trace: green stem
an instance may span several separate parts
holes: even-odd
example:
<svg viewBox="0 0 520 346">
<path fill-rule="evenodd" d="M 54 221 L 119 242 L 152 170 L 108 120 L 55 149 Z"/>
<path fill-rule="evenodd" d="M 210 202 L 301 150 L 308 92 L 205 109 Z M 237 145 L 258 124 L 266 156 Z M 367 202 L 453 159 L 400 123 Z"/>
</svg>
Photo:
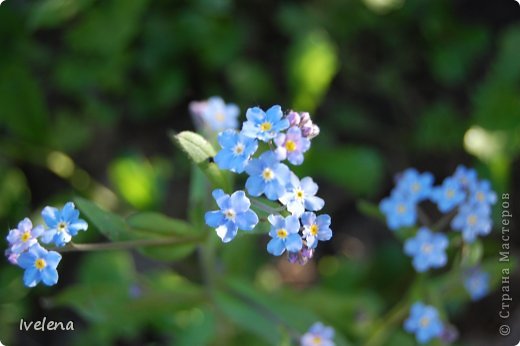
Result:
<svg viewBox="0 0 520 346">
<path fill-rule="evenodd" d="M 389 332 L 393 329 L 394 326 L 404 319 L 409 309 L 409 301 L 408 295 L 391 309 L 384 318 L 375 331 L 366 342 L 365 346 L 376 346 L 383 345 L 388 336 Z"/>
<path fill-rule="evenodd" d="M 455 209 L 449 213 L 444 215 L 441 219 L 432 226 L 431 229 L 435 231 L 439 231 L 446 227 L 450 222 L 455 215 L 456 215 L 458 211 L 459 210 Z"/>
<path fill-rule="evenodd" d="M 200 237 L 180 238 L 160 238 L 124 241 L 119 242 L 101 243 L 80 244 L 70 243 L 64 247 L 57 247 L 49 250 L 60 252 L 89 251 L 123 250 L 132 249 L 140 247 L 146 247 L 161 246 L 177 244 L 186 244 L 197 243 L 204 239 L 203 237 L 199 236 Z"/>
<path fill-rule="evenodd" d="M 253 206 L 269 214 L 276 214 L 280 212 L 281 211 L 285 210 L 285 207 L 275 208 L 273 208 L 263 203 L 257 199 L 251 198 L 251 199 Z"/>
</svg>

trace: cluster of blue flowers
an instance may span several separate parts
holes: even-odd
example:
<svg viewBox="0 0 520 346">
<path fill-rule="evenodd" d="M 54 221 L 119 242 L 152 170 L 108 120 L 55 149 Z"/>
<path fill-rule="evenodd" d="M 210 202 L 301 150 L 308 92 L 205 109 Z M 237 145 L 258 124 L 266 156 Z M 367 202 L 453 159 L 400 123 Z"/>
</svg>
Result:
<svg viewBox="0 0 520 346">
<path fill-rule="evenodd" d="M 316 196 L 318 185 L 309 177 L 299 179 L 283 161 L 287 161 L 293 165 L 300 165 L 304 159 L 304 154 L 310 147 L 312 138 L 319 134 L 319 128 L 312 122 L 308 113 L 299 113 L 292 111 L 284 115 L 280 106 L 276 105 L 265 111 L 257 107 L 249 108 L 246 113 L 247 120 L 243 124 L 241 131 L 227 129 L 219 133 L 218 140 L 221 149 L 213 159 L 221 169 L 229 170 L 235 173 L 247 173 L 248 177 L 244 187 L 248 195 L 262 205 L 260 197 L 265 196 L 268 200 L 278 202 L 281 208 L 269 208 L 270 214 L 267 219 L 272 226 L 269 234 L 272 238 L 267 245 L 267 252 L 278 257 L 287 251 L 289 260 L 303 264 L 311 257 L 319 241 L 329 240 L 333 235 L 330 227 L 331 219 L 327 214 L 317 215 L 313 212 L 321 210 L 324 205 L 324 200 Z M 206 213 L 205 218 L 207 224 L 214 228 L 223 242 L 230 242 L 236 235 L 238 230 L 251 231 L 260 220 L 255 212 L 250 209 L 251 203 L 245 191 L 239 190 L 228 196 L 221 190 L 214 190 L 213 195 L 220 209 Z M 260 147 L 266 149 L 260 153 L 256 153 Z M 268 145 L 261 145 L 262 141 Z"/>
<path fill-rule="evenodd" d="M 383 199 L 380 204 L 380 210 L 385 214 L 388 226 L 393 230 L 404 227 L 416 227 L 419 219 L 418 215 L 421 202 L 428 200 L 436 204 L 441 212 L 452 218 L 451 227 L 454 231 L 461 232 L 463 240 L 468 243 L 474 242 L 477 237 L 489 234 L 492 226 L 491 208 L 497 199 L 496 194 L 491 188 L 489 181 L 485 180 L 478 180 L 476 172 L 463 166 L 458 166 L 453 176 L 446 178 L 440 186 L 433 187 L 434 179 L 430 172 L 420 173 L 413 169 L 409 169 L 403 172 L 398 176 L 396 185 L 389 197 Z M 440 268 L 446 265 L 447 261 L 446 250 L 449 244 L 448 238 L 445 234 L 431 230 L 428 225 L 422 225 L 415 237 L 406 240 L 404 247 L 405 253 L 413 258 L 413 266 L 418 272 L 423 272 L 431 268 Z"/>
<path fill-rule="evenodd" d="M 434 202 L 442 213 L 456 213 L 450 225 L 456 231 L 462 232 L 464 242 L 473 243 L 478 236 L 484 236 L 490 233 L 492 225 L 491 214 L 491 206 L 497 202 L 497 195 L 491 188 L 490 182 L 486 180 L 478 180 L 476 171 L 459 165 L 453 175 L 445 179 L 441 185 L 436 187 L 433 186 L 434 179 L 432 173 L 426 172 L 421 174 L 414 169 L 408 169 L 398 176 L 396 185 L 389 197 L 382 200 L 380 206 L 381 211 L 385 214 L 389 228 L 393 230 L 403 227 L 410 227 L 416 224 L 418 217 L 418 211 L 417 207 L 420 202 L 427 200 Z"/>
<path fill-rule="evenodd" d="M 333 340 L 335 332 L 333 328 L 324 325 L 320 322 L 315 322 L 310 328 L 300 339 L 300 346 L 336 346 Z"/>
<path fill-rule="evenodd" d="M 10 246 L 5 253 L 8 259 L 12 264 L 17 265 L 25 270 L 24 277 L 24 284 L 28 287 L 34 287 L 41 281 L 46 285 L 50 286 L 56 284 L 58 280 L 58 276 L 57 267 L 61 259 L 61 255 L 55 251 L 49 251 L 40 245 L 40 242 L 44 244 L 51 244 L 60 247 L 71 241 L 72 237 L 76 235 L 80 230 L 87 230 L 88 224 L 83 220 L 79 218 L 79 212 L 75 207 L 73 203 L 69 202 L 60 210 L 53 207 L 45 207 L 42 212 L 42 215 L 45 225 L 38 225 L 34 227 L 30 219 L 26 218 L 19 222 L 17 228 L 11 229 L 6 238 Z"/>
<path fill-rule="evenodd" d="M 446 251 L 449 245 L 449 240 L 446 234 L 436 230 L 437 226 L 425 225 L 418 225 L 419 221 L 425 221 L 419 214 L 424 213 L 420 208 L 420 203 L 427 201 L 433 202 L 454 231 L 461 232 L 463 241 L 467 243 L 472 243 L 480 236 L 484 236 L 490 233 L 492 226 L 491 212 L 492 206 L 497 200 L 496 194 L 491 188 L 489 181 L 478 179 L 476 171 L 459 165 L 453 175 L 445 179 L 440 186 L 434 186 L 434 177 L 430 172 L 420 173 L 414 169 L 408 169 L 398 175 L 395 186 L 389 197 L 383 199 L 379 206 L 386 218 L 388 227 L 392 230 L 408 227 L 419 227 L 415 235 L 404 241 L 404 253 L 413 258 L 412 264 L 416 271 L 420 272 L 443 267 L 448 263 Z M 426 342 L 432 338 L 441 336 L 445 329 L 440 321 L 437 310 L 432 306 L 427 306 L 420 302 L 416 302 L 412 307 L 410 316 L 405 323 L 405 330 L 415 334 L 417 339 L 420 343 Z M 489 274 L 484 272 L 477 268 L 470 268 L 464 278 L 464 285 L 473 301 L 479 299 L 486 295 L 489 289 Z"/>
</svg>

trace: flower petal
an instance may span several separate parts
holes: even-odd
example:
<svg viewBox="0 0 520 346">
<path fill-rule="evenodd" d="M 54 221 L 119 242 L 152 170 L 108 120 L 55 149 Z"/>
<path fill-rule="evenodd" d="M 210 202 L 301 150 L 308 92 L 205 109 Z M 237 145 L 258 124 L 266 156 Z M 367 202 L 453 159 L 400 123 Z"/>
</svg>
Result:
<svg viewBox="0 0 520 346">
<path fill-rule="evenodd" d="M 275 256 L 280 256 L 285 250 L 285 245 L 282 239 L 278 238 L 272 238 L 267 245 L 267 252 Z"/>
<path fill-rule="evenodd" d="M 259 220 L 258 216 L 255 212 L 251 210 L 247 210 L 247 211 L 236 216 L 236 223 L 239 229 L 246 231 L 248 231 L 253 230 L 256 225 L 258 224 Z"/>
<path fill-rule="evenodd" d="M 224 223 L 225 222 L 225 218 L 222 212 L 220 211 L 210 211 L 205 213 L 205 221 L 207 225 L 214 228 L 218 227 Z"/>
<path fill-rule="evenodd" d="M 57 208 L 56 208 L 48 206 L 43 209 L 41 214 L 45 222 L 48 227 L 52 228 L 56 227 L 59 221 L 60 214 Z"/>
</svg>

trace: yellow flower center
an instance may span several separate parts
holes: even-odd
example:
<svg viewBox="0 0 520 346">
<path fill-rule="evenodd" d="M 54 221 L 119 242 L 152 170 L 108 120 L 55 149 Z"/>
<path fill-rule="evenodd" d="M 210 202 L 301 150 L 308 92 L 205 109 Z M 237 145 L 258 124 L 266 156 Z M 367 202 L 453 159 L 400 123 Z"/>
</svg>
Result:
<svg viewBox="0 0 520 346">
<path fill-rule="evenodd" d="M 482 192 L 478 192 L 477 195 L 477 200 L 481 202 L 483 202 L 485 198 L 483 193 Z"/>
<path fill-rule="evenodd" d="M 222 112 L 218 112 L 215 116 L 215 119 L 219 122 L 223 122 L 225 118 L 225 116 Z"/>
<path fill-rule="evenodd" d="M 468 216 L 467 221 L 469 225 L 475 225 L 477 221 L 477 217 L 476 216 L 472 214 L 473 215 Z"/>
<path fill-rule="evenodd" d="M 282 239 L 285 239 L 287 237 L 288 233 L 286 229 L 282 228 L 281 228 L 277 230 L 277 236 Z"/>
<path fill-rule="evenodd" d="M 406 207 L 402 204 L 400 204 L 399 206 L 398 204 L 397 211 L 400 214 L 404 214 L 402 213 L 406 212 Z"/>
<path fill-rule="evenodd" d="M 296 190 L 295 195 L 297 199 L 302 199 L 304 198 L 304 194 L 303 190 L 299 189 L 300 190 Z"/>
<path fill-rule="evenodd" d="M 291 140 L 287 140 L 285 144 L 285 146 L 287 150 L 287 151 L 292 152 L 296 150 L 296 146 L 297 147 L 295 142 Z"/>
<path fill-rule="evenodd" d="M 60 222 L 57 227 L 58 232 L 64 231 L 65 230 L 67 225 L 66 224 L 65 222 Z"/>
<path fill-rule="evenodd" d="M 425 328 L 426 327 L 430 324 L 430 319 L 426 317 L 422 317 L 424 318 L 421 318 L 420 323 L 421 327 Z"/>
<path fill-rule="evenodd" d="M 412 185 L 412 189 L 414 192 L 418 192 L 421 188 L 420 184 L 419 183 L 415 183 Z"/>
<path fill-rule="evenodd" d="M 269 181 L 273 179 L 274 178 L 274 174 L 272 170 L 268 168 L 265 168 L 262 173 L 262 176 L 265 181 Z"/>
<path fill-rule="evenodd" d="M 315 236 L 317 235 L 319 230 L 319 226 L 316 224 L 312 224 L 310 227 L 310 231 L 311 235 Z"/>
<path fill-rule="evenodd" d="M 27 242 L 31 237 L 31 233 L 28 231 L 27 231 L 23 233 L 21 237 L 22 242 Z"/>
<path fill-rule="evenodd" d="M 46 267 L 46 263 L 44 259 L 40 258 L 35 261 L 35 267 L 40 270 Z"/>
<path fill-rule="evenodd" d="M 313 344 L 317 346 L 322 345 L 322 338 L 319 336 L 314 336 L 312 340 Z"/>
<path fill-rule="evenodd" d="M 260 125 L 260 129 L 263 131 L 267 131 L 271 130 L 272 126 L 273 125 L 269 122 L 265 122 Z"/>
<path fill-rule="evenodd" d="M 452 189 L 448 189 L 446 192 L 447 199 L 448 198 L 450 199 L 454 197 L 455 193 L 456 192 Z"/>
</svg>

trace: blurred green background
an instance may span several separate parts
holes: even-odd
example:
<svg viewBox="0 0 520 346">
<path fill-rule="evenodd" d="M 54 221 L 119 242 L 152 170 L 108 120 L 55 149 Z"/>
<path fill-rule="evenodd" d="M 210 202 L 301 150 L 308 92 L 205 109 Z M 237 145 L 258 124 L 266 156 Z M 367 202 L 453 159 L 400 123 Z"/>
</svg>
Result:
<svg viewBox="0 0 520 346">
<path fill-rule="evenodd" d="M 38 218 L 38 211 L 47 204 L 60 205 L 75 196 L 82 196 L 125 217 L 136 211 L 156 210 L 181 219 L 188 218 L 189 185 L 198 183 L 190 174 L 191 164 L 171 143 L 167 131 L 193 129 L 187 103 L 216 95 L 239 105 L 243 114 L 248 107 L 280 104 L 283 108 L 310 112 L 321 130 L 303 164 L 295 170 L 299 176 L 311 175 L 320 183 L 320 194 L 326 201 L 325 211 L 333 216 L 334 240 L 320 246 L 315 260 L 303 268 L 266 255 L 264 237 L 244 236 L 225 246 L 217 245 L 216 267 L 228 287 L 208 302 L 196 248 L 175 252 L 174 261 L 159 261 L 135 252 L 67 253 L 60 265 L 60 281 L 56 287 L 27 290 L 22 285 L 22 271 L 3 261 L 0 265 L 0 340 L 8 345 L 259 345 L 288 343 L 291 328 L 280 328 L 279 318 L 301 333 L 316 319 L 335 327 L 339 335 L 338 344 L 362 345 L 406 289 L 415 272 L 386 225 L 359 212 L 360 199 L 376 203 L 391 190 L 393 175 L 410 166 L 434 172 L 438 183 L 461 163 L 477 168 L 481 177 L 490 178 L 496 191 L 518 195 L 520 139 L 520 7 L 512 0 L 490 1 L 362 0 L 266 1 L 196 0 L 192 1 L 140 0 L 6 0 L 0 7 L 0 224 L 4 235 L 26 215 Z M 497 292 L 472 305 L 462 291 L 447 300 L 451 321 L 460 331 L 459 345 L 499 345 L 502 340 L 497 332 L 500 297 Z M 75 320 L 75 332 L 18 332 L 20 318 L 38 320 L 44 316 L 56 320 Z M 402 331 L 399 324 L 387 335 L 384 345 L 414 345 L 414 339 Z M 496 263 L 500 238 L 496 230 L 485 241 L 485 257 Z M 78 242 L 104 241 L 93 226 L 78 238 Z M 268 314 L 259 314 L 251 305 L 272 307 Z M 520 319 L 517 301 L 512 310 Z M 520 237 L 512 236 L 517 251 Z M 518 282 L 518 271 L 511 278 Z"/>
</svg>

